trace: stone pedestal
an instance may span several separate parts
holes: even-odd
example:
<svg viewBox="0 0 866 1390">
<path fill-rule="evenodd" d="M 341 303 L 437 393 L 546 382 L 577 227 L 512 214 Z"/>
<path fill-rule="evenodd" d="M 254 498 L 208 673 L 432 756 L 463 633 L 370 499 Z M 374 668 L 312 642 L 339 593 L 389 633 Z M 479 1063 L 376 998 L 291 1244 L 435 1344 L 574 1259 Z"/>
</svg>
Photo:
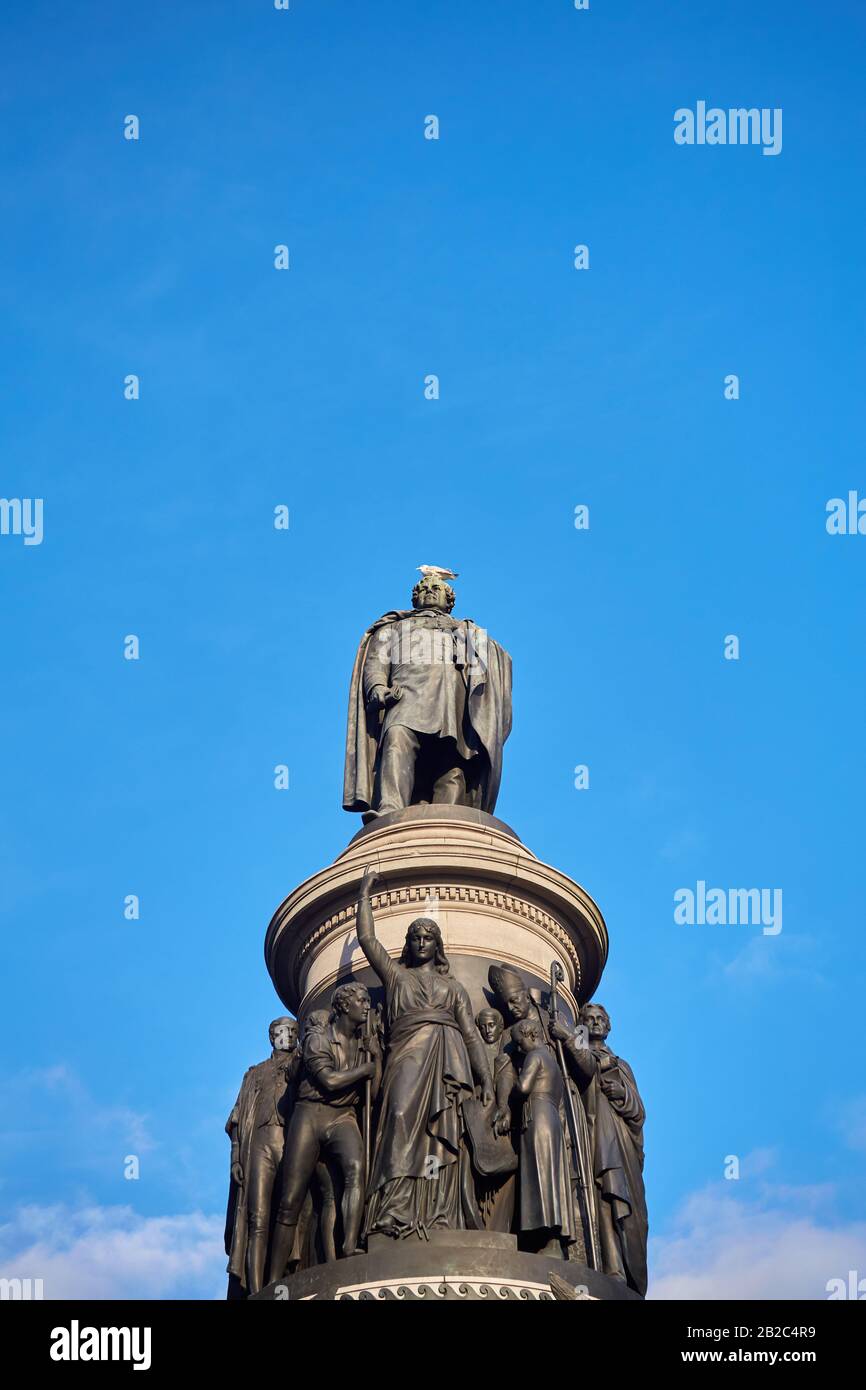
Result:
<svg viewBox="0 0 866 1390">
<path fill-rule="evenodd" d="M 310 877 L 285 899 L 270 922 L 265 945 L 266 964 L 281 1000 L 300 1018 L 311 1009 L 326 1006 L 335 987 L 352 975 L 369 985 L 376 999 L 378 983 L 359 947 L 355 932 L 356 897 L 364 866 L 374 863 L 384 879 L 372 901 L 378 938 L 396 958 L 402 948 L 407 927 L 419 915 L 437 919 L 454 975 L 466 986 L 476 1011 L 490 1002 L 487 980 L 489 966 L 501 961 L 520 971 L 531 988 L 546 994 L 551 962 L 556 959 L 563 968 L 562 1002 L 567 1013 L 591 996 L 598 984 L 607 957 L 607 931 L 600 910 L 584 889 L 558 870 L 540 861 L 505 823 L 485 813 L 461 807 L 422 805 L 378 818 L 359 831 L 333 864 Z"/>
<path fill-rule="evenodd" d="M 261 1301 L 303 1301 L 312 1299 L 338 1301 L 535 1301 L 552 1299 L 549 1276 L 553 1272 L 574 1288 L 580 1301 L 642 1300 L 624 1284 L 571 1261 L 518 1251 L 516 1236 L 490 1232 L 436 1231 L 423 1241 L 414 1238 L 397 1242 L 382 1236 L 371 1236 L 366 1254 L 311 1267 L 263 1290 L 257 1297 Z"/>
<path fill-rule="evenodd" d="M 410 922 L 422 915 L 437 920 L 452 972 L 467 989 L 475 1012 L 495 1002 L 487 982 L 490 966 L 501 962 L 518 971 L 542 1008 L 548 1000 L 551 963 L 562 967 L 560 996 L 563 1012 L 573 1020 L 599 984 L 609 943 L 602 913 L 587 892 L 565 874 L 539 860 L 507 824 L 478 810 L 440 805 L 421 805 L 370 820 L 332 864 L 311 876 L 285 899 L 270 922 L 265 945 L 266 964 L 279 996 L 302 1021 L 311 1010 L 327 1007 L 335 988 L 352 977 L 368 986 L 374 1003 L 382 1001 L 383 989 L 361 950 L 355 933 L 358 889 L 366 865 L 373 864 L 382 877 L 372 899 L 377 939 L 395 959 L 401 954 Z M 259 1298 L 427 1300 L 451 1299 L 524 1300 L 550 1297 L 549 1273 L 554 1270 L 591 1300 L 637 1298 L 626 1286 L 570 1260 L 519 1250 L 516 1236 L 486 1232 L 433 1229 L 428 1240 L 372 1237 L 366 1254 L 311 1267 L 264 1291 Z M 572 1252 L 585 1259 L 581 1243 Z"/>
</svg>

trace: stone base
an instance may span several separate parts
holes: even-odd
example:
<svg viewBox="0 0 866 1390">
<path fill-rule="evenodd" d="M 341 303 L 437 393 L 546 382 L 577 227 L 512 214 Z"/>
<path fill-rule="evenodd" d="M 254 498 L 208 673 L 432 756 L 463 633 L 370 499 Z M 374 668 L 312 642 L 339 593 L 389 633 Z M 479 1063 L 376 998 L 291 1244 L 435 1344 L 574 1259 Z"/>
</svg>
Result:
<svg viewBox="0 0 866 1390">
<path fill-rule="evenodd" d="M 640 1296 L 621 1283 L 584 1266 L 549 1255 L 519 1252 L 515 1235 L 488 1232 L 436 1230 L 425 1241 L 414 1237 L 397 1241 L 384 1236 L 371 1236 L 368 1253 L 308 1268 L 264 1289 L 255 1299 L 267 1301 L 369 1301 L 524 1301 L 553 1300 L 548 1275 L 554 1273 L 574 1287 L 581 1301 L 641 1301 Z"/>
</svg>

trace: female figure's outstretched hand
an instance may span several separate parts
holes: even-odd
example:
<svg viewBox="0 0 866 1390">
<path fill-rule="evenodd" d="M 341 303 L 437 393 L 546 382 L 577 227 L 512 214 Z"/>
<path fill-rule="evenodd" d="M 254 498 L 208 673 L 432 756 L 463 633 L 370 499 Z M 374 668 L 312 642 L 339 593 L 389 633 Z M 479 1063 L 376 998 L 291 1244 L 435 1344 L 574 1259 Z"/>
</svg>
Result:
<svg viewBox="0 0 866 1390">
<path fill-rule="evenodd" d="M 381 974 L 381 966 L 390 959 L 376 941 L 373 915 L 371 903 L 371 893 L 380 880 L 379 872 L 374 865 L 368 864 L 364 870 L 359 890 L 356 920 L 356 929 L 359 943 L 375 969 Z"/>
<path fill-rule="evenodd" d="M 375 886 L 381 881 L 381 877 L 377 869 L 374 865 L 367 865 L 364 871 L 359 891 L 359 896 L 365 898 L 369 897 Z"/>
</svg>

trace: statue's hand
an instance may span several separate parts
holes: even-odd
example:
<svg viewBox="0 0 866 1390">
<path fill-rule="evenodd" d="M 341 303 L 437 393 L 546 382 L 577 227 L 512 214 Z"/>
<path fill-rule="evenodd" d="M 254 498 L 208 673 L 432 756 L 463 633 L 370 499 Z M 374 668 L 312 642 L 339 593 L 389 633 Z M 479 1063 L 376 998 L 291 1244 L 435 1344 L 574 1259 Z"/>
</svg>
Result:
<svg viewBox="0 0 866 1390">
<path fill-rule="evenodd" d="M 559 1018 L 550 1021 L 549 1028 L 550 1036 L 555 1040 L 563 1042 L 571 1041 L 572 1037 L 572 1030 Z"/>
<path fill-rule="evenodd" d="M 495 1133 L 501 1136 L 507 1135 L 511 1127 L 511 1117 L 508 1110 L 497 1110 L 493 1119 L 493 1128 Z"/>
<path fill-rule="evenodd" d="M 481 1085 L 480 1096 L 480 1103 L 486 1108 L 493 1104 L 495 1098 L 495 1094 L 492 1085 L 484 1084 Z"/>
<path fill-rule="evenodd" d="M 360 896 L 368 896 L 377 883 L 380 882 L 380 874 L 374 865 L 369 865 L 365 868 L 360 887 Z"/>
<path fill-rule="evenodd" d="M 239 1186 L 243 1185 L 244 1178 L 243 1168 L 239 1161 L 231 1165 L 231 1176 L 234 1182 Z"/>
<path fill-rule="evenodd" d="M 623 1100 L 625 1097 L 625 1088 L 622 1083 L 612 1078 L 607 1078 L 602 1074 L 600 1078 L 600 1084 L 602 1091 L 609 1100 Z"/>
<path fill-rule="evenodd" d="M 378 685 L 373 687 L 369 696 L 368 703 L 373 709 L 386 710 L 399 701 L 402 697 L 403 692 L 401 687 L 395 685 L 391 686 Z"/>
</svg>

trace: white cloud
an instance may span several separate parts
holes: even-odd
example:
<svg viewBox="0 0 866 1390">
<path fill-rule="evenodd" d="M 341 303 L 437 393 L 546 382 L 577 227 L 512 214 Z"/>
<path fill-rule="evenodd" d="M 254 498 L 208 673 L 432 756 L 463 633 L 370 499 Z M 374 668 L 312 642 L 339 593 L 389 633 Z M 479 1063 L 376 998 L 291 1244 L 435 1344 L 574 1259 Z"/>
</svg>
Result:
<svg viewBox="0 0 866 1390">
<path fill-rule="evenodd" d="M 826 1299 L 829 1279 L 848 1281 L 849 1270 L 866 1277 L 866 1221 L 835 1222 L 831 1212 L 837 1195 L 831 1185 L 796 1186 L 765 1183 L 760 1176 L 773 1163 L 771 1150 L 744 1157 L 742 1180 L 713 1184 L 685 1199 L 668 1231 L 650 1239 L 650 1299 L 755 1300 Z M 42 1279 L 46 1299 L 224 1298 L 226 1282 L 222 1216 L 197 1212 L 168 1216 L 142 1216 L 125 1206 L 30 1206 L 21 1207 L 10 1222 L 0 1227 L 0 1278 Z"/>
<path fill-rule="evenodd" d="M 223 1239 L 224 1218 L 197 1212 L 173 1216 L 145 1217 L 124 1206 L 92 1206 L 76 1210 L 63 1206 L 34 1206 L 21 1207 L 10 1222 L 0 1227 L 0 1277 L 42 1279 L 45 1299 L 125 1299 L 220 1298 L 225 1296 L 226 1281 Z"/>
<path fill-rule="evenodd" d="M 744 1195 L 738 1181 L 712 1185 L 690 1196 L 682 1205 L 669 1232 L 651 1239 L 651 1275 L 649 1297 L 657 1299 L 758 1300 L 826 1299 L 828 1281 L 835 1278 L 847 1279 L 849 1269 L 866 1276 L 866 1222 L 834 1223 L 828 1213 L 834 1191 L 827 1186 L 803 1187 L 762 1185 L 754 1195 Z"/>
</svg>

